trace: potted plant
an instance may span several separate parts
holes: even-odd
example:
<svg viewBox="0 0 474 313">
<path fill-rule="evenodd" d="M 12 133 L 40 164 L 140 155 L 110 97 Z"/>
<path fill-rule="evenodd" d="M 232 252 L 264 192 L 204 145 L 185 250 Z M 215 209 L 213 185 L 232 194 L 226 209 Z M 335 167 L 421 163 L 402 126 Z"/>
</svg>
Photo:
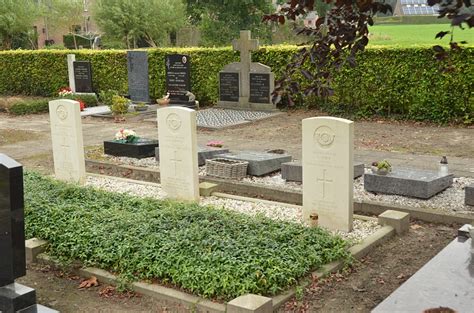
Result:
<svg viewBox="0 0 474 313">
<path fill-rule="evenodd" d="M 148 108 L 145 102 L 136 102 L 138 103 L 134 106 L 134 110 L 138 112 L 148 111 L 147 110 Z"/>
<path fill-rule="evenodd" d="M 385 160 L 374 162 L 373 161 L 371 168 L 373 173 L 381 175 L 387 175 L 392 169 L 390 162 L 384 159 Z"/>
<path fill-rule="evenodd" d="M 124 115 L 128 112 L 129 104 L 129 100 L 126 98 L 118 95 L 114 95 L 111 100 L 112 104 L 110 108 L 114 116 L 116 122 L 125 120 Z"/>
</svg>

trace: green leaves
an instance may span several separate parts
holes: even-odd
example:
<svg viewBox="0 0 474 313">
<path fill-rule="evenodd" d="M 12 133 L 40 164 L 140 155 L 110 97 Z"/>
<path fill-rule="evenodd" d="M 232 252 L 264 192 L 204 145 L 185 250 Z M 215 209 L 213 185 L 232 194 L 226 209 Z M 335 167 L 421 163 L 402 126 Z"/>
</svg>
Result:
<svg viewBox="0 0 474 313">
<path fill-rule="evenodd" d="M 86 264 L 114 271 L 127 280 L 155 280 L 171 283 L 201 296 L 226 300 L 246 293 L 275 294 L 296 283 L 298 279 L 324 264 L 341 258 L 348 260 L 347 242 L 320 229 L 307 228 L 297 224 L 278 222 L 261 217 L 254 218 L 223 210 L 191 204 L 140 198 L 69 185 L 32 173 L 25 173 L 26 232 L 28 237 L 38 237 L 50 241 L 50 253 L 64 260 L 80 260 Z"/>
</svg>

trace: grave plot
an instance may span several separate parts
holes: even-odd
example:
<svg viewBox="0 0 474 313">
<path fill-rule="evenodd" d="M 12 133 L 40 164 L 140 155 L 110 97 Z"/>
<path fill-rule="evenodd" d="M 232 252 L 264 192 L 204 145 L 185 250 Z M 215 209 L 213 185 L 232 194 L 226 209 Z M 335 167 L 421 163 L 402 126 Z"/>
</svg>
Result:
<svg viewBox="0 0 474 313">
<path fill-rule="evenodd" d="M 272 117 L 276 115 L 281 114 L 280 112 L 266 112 L 262 111 L 240 110 L 212 108 L 208 109 L 202 110 L 197 111 L 197 126 L 201 128 L 217 129 L 243 124 L 248 123 L 259 120 Z"/>
</svg>

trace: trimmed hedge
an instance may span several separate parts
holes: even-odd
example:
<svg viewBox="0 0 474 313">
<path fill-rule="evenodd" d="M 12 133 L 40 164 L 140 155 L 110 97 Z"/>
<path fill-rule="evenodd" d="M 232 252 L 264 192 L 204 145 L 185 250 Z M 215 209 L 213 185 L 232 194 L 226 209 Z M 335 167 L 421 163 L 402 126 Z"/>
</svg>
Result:
<svg viewBox="0 0 474 313">
<path fill-rule="evenodd" d="M 369 48 L 359 58 L 358 67 L 344 70 L 335 75 L 334 86 L 337 95 L 326 103 L 320 104 L 309 98 L 302 105 L 312 105 L 317 104 L 333 113 L 337 111 L 354 114 L 360 116 L 402 114 L 404 118 L 442 122 L 455 122 L 473 123 L 474 116 L 474 48 L 468 48 L 453 58 L 454 72 L 439 74 L 439 64 L 433 58 L 432 47 L 418 47 L 416 48 Z M 19 94 L 48 96 L 55 95 L 59 88 L 67 85 L 67 70 L 66 55 L 72 51 L 2 51 L 0 55 L 0 94 L 9 95 Z M 190 56 L 192 64 L 191 74 L 192 90 L 203 105 L 216 103 L 218 95 L 218 73 L 226 63 L 239 61 L 238 53 L 228 48 L 170 48 L 149 50 L 150 95 L 154 98 L 160 98 L 165 92 L 165 55 L 171 53 L 184 53 Z M 76 60 L 90 60 L 92 63 L 94 87 L 96 91 L 114 89 L 123 94 L 127 94 L 127 69 L 126 52 L 122 50 L 105 50 L 99 51 L 75 50 Z M 298 48 L 294 46 L 272 46 L 263 48 L 253 55 L 253 60 L 270 66 L 279 78 L 286 65 Z"/>
<path fill-rule="evenodd" d="M 12 105 L 9 109 L 9 113 L 13 114 L 14 115 L 19 115 L 36 114 L 45 113 L 49 111 L 49 99 L 39 99 L 37 100 L 30 100 L 20 101 Z"/>
</svg>

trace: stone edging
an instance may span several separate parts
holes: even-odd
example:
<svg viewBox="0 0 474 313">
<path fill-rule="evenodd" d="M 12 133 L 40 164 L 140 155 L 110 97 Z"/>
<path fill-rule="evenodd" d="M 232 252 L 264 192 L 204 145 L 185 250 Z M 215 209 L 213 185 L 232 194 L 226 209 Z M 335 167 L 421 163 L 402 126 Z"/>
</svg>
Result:
<svg viewBox="0 0 474 313">
<path fill-rule="evenodd" d="M 252 184 L 208 177 L 200 177 L 200 182 L 211 182 L 219 185 L 219 192 L 242 195 L 248 197 L 263 199 L 284 203 L 302 205 L 302 196 L 301 192 Z M 450 224 L 454 223 L 463 224 L 469 224 L 474 220 L 474 216 L 459 213 L 451 214 L 446 214 L 435 212 L 429 209 L 415 208 L 370 201 L 354 201 L 354 212 L 364 214 L 373 214 L 378 215 L 387 210 L 395 210 L 410 213 L 411 218 L 417 219 L 433 223 Z M 118 165 L 106 162 L 91 160 L 86 160 L 86 168 L 88 172 L 117 177 L 121 177 L 148 182 L 159 183 L 159 171 L 144 168 L 125 165 Z"/>
</svg>

